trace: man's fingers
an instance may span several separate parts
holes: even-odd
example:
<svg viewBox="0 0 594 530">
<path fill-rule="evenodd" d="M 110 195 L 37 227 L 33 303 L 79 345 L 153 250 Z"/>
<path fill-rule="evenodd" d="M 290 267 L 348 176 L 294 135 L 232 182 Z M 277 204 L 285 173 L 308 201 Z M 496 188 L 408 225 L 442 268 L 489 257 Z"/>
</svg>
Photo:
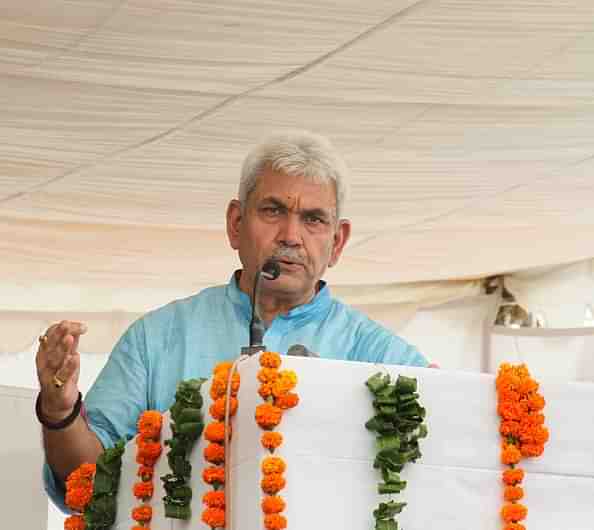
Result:
<svg viewBox="0 0 594 530">
<path fill-rule="evenodd" d="M 66 357 L 63 364 L 60 368 L 55 375 L 60 380 L 65 383 L 69 382 L 78 372 L 80 364 L 80 357 L 78 353 L 73 353 Z"/>
</svg>

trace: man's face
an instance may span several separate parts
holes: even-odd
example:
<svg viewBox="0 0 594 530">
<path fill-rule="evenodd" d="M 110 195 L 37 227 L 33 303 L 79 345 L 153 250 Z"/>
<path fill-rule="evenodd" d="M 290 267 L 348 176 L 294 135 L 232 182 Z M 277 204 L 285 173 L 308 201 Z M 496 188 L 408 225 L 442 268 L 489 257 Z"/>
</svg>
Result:
<svg viewBox="0 0 594 530">
<path fill-rule="evenodd" d="M 336 196 L 334 184 L 319 184 L 302 177 L 292 177 L 267 169 L 260 176 L 256 187 L 250 194 L 243 211 L 238 201 L 231 201 L 227 214 L 227 228 L 231 246 L 238 251 L 244 270 L 240 284 L 244 289 L 250 289 L 256 273 L 268 259 L 274 259 L 280 264 L 281 274 L 277 280 L 262 282 L 262 291 L 282 297 L 308 300 L 315 292 L 315 286 L 328 267 L 336 264 L 350 233 L 350 225 L 345 221 L 338 223 L 336 216 Z"/>
</svg>

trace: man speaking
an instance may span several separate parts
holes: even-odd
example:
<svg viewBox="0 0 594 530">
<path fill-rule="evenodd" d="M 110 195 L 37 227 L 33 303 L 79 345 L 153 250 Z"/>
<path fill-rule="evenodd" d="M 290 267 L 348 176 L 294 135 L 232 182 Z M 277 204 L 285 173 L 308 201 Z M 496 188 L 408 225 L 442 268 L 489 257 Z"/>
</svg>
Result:
<svg viewBox="0 0 594 530">
<path fill-rule="evenodd" d="M 135 435 L 137 417 L 146 409 L 166 410 L 172 404 L 177 382 L 194 377 L 208 377 L 215 363 L 237 357 L 242 347 L 248 345 L 252 287 L 264 263 L 273 260 L 281 270 L 278 279 L 260 279 L 258 309 L 265 328 L 264 342 L 269 350 L 285 353 L 297 344 L 323 358 L 393 364 L 427 366 L 427 360 L 413 347 L 361 313 L 331 297 L 329 288 L 322 279 L 326 269 L 337 264 L 351 233 L 351 223 L 341 216 L 346 196 L 347 167 L 326 138 L 306 132 L 287 132 L 270 137 L 249 153 L 243 165 L 237 198 L 230 201 L 226 214 L 227 235 L 232 248 L 238 252 L 243 269 L 234 272 L 227 285 L 212 287 L 188 298 L 175 301 L 146 315 L 134 323 L 119 340 L 83 404 L 77 384 L 80 362 L 77 343 L 86 330 L 83 323 L 65 321 L 51 326 L 41 338 L 36 361 L 41 391 L 37 402 L 37 415 L 42 424 L 47 464 L 44 470 L 45 487 L 56 504 L 64 509 L 64 478 L 82 462 L 94 462 L 103 449 L 112 446 L 119 439 Z"/>
</svg>

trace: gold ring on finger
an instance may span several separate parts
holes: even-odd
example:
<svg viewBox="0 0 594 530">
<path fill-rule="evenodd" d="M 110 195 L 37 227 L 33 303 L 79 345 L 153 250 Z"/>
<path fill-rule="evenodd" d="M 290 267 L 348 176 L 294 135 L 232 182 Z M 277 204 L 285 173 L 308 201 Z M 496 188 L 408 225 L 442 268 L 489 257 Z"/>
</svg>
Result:
<svg viewBox="0 0 594 530">
<path fill-rule="evenodd" d="M 64 386 L 65 382 L 62 380 L 56 375 L 54 375 L 52 380 L 55 387 L 57 388 L 61 388 Z"/>
</svg>

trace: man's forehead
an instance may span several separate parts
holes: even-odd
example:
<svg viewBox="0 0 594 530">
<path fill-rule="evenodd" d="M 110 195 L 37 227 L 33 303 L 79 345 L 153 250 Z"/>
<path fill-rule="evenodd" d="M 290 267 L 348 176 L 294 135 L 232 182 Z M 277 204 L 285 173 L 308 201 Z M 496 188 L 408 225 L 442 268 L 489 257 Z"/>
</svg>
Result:
<svg viewBox="0 0 594 530">
<path fill-rule="evenodd" d="M 258 178 L 257 184 L 252 193 L 254 199 L 259 202 L 267 200 L 280 202 L 288 206 L 298 202 L 299 209 L 319 209 L 336 210 L 336 190 L 334 182 L 320 182 L 306 177 L 294 176 L 288 176 L 282 173 L 264 173 Z"/>
</svg>

